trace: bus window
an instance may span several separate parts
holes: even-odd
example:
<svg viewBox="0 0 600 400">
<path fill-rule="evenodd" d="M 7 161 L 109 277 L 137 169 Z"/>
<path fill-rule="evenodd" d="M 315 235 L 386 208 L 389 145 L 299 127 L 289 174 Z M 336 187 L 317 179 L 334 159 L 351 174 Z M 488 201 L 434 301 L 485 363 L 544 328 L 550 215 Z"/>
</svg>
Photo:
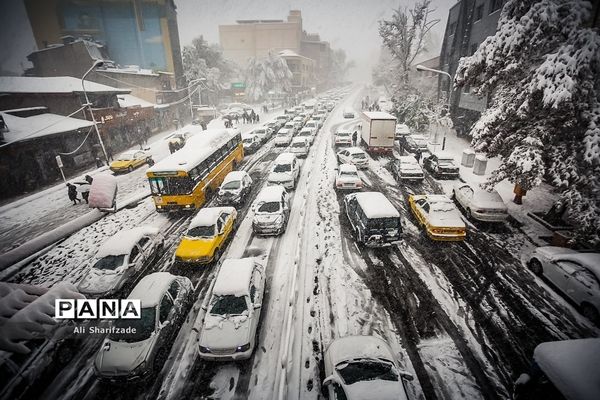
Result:
<svg viewBox="0 0 600 400">
<path fill-rule="evenodd" d="M 162 194 L 164 191 L 164 182 L 163 178 L 150 178 L 150 185 L 152 194 Z"/>
</svg>

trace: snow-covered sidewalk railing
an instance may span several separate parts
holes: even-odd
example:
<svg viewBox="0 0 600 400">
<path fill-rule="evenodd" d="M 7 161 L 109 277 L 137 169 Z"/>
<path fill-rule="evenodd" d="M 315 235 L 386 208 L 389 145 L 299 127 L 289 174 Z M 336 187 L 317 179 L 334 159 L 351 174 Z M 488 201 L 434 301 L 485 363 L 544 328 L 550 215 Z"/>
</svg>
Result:
<svg viewBox="0 0 600 400">
<path fill-rule="evenodd" d="M 104 217 L 107 213 L 94 208 L 93 210 L 71 221 L 41 235 L 40 235 L 16 248 L 0 255 L 0 271 L 2 271 L 34 254 L 38 253 L 76 232 L 90 225 Z M 128 198 L 118 205 L 117 211 L 130 206 L 150 196 L 150 191 L 136 194 Z"/>
</svg>

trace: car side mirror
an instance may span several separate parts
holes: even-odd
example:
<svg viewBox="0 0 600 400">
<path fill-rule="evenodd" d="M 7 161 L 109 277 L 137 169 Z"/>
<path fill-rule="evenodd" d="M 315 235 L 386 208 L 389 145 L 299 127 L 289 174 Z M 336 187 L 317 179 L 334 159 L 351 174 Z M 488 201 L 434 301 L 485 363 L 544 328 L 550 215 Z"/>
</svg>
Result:
<svg viewBox="0 0 600 400">
<path fill-rule="evenodd" d="M 322 384 L 323 387 L 330 386 L 328 385 L 332 384 L 336 382 L 335 376 L 333 375 L 328 376 L 330 377 L 325 378 Z"/>
<path fill-rule="evenodd" d="M 263 306 L 259 303 L 255 303 L 257 304 L 254 304 L 254 309 L 259 309 Z"/>
<path fill-rule="evenodd" d="M 408 372 L 406 371 L 400 370 L 402 371 L 399 371 L 401 378 L 406 380 L 408 381 L 412 381 L 414 380 L 414 376 Z"/>
</svg>

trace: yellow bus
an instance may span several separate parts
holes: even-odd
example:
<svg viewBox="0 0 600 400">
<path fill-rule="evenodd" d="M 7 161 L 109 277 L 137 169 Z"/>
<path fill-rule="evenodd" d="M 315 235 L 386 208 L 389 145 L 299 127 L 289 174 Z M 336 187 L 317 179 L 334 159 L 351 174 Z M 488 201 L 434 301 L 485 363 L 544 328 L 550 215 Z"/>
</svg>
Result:
<svg viewBox="0 0 600 400">
<path fill-rule="evenodd" d="M 238 129 L 214 129 L 201 132 L 189 138 L 184 147 L 156 164 L 147 170 L 147 176 L 149 180 L 152 195 L 157 211 L 162 212 L 199 209 L 218 189 L 224 178 L 230 171 L 234 170 L 244 157 L 241 135 Z"/>
</svg>

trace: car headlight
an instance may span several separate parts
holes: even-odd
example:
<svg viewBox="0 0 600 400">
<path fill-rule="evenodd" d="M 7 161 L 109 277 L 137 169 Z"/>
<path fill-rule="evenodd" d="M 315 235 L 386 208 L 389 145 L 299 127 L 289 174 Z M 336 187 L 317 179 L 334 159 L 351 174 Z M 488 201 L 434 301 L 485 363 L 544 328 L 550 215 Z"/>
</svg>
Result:
<svg viewBox="0 0 600 400">
<path fill-rule="evenodd" d="M 283 223 L 283 218 L 281 215 L 279 216 L 274 220 L 274 224 L 277 224 L 278 225 Z"/>
<path fill-rule="evenodd" d="M 236 352 L 244 352 L 250 349 L 250 343 L 248 343 L 241 346 L 239 346 L 236 348 Z"/>
<path fill-rule="evenodd" d="M 211 352 L 210 348 L 203 346 L 199 346 L 199 349 L 201 353 L 211 353 Z"/>
</svg>

